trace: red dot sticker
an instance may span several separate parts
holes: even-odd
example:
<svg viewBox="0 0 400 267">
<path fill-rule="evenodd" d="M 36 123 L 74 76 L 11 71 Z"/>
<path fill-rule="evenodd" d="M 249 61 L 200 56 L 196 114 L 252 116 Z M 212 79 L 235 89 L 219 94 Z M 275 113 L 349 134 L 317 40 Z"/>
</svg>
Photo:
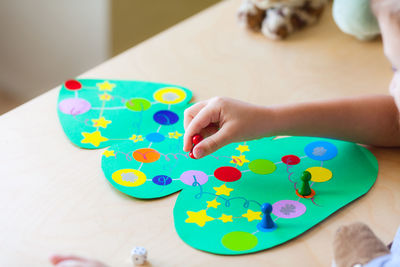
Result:
<svg viewBox="0 0 400 267">
<path fill-rule="evenodd" d="M 64 85 L 67 89 L 72 90 L 78 90 L 82 88 L 82 86 L 80 82 L 76 80 L 70 80 L 66 81 Z"/>
<path fill-rule="evenodd" d="M 232 182 L 236 181 L 240 179 L 242 175 L 242 173 L 236 168 L 228 166 L 223 166 L 225 167 L 220 167 L 214 171 L 214 176 L 219 180 L 226 182 Z"/>
<path fill-rule="evenodd" d="M 282 162 L 288 165 L 296 165 L 300 163 L 300 158 L 294 155 L 287 155 L 281 158 Z"/>
</svg>

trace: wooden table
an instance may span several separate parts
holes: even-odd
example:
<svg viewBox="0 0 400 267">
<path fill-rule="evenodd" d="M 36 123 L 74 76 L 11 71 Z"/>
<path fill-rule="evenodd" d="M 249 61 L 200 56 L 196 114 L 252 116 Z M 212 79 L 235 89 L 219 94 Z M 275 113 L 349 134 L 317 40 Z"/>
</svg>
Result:
<svg viewBox="0 0 400 267">
<path fill-rule="evenodd" d="M 116 191 L 104 178 L 100 166 L 101 151 L 92 151 L 76 148 L 68 141 L 59 124 L 56 109 L 59 88 L 55 88 L 47 93 L 0 117 L 0 173 L 2 182 L 0 192 L 0 266 L 46 266 L 48 255 L 55 252 L 73 253 L 102 260 L 112 266 L 131 266 L 129 256 L 131 248 L 137 244 L 148 248 L 150 264 L 154 266 L 298 266 L 300 258 L 303 266 L 329 266 L 332 256 L 332 237 L 338 226 L 355 221 L 368 222 L 385 242 L 390 241 L 400 221 L 400 149 L 371 149 L 379 160 L 380 170 L 377 183 L 366 196 L 349 205 L 306 233 L 288 243 L 269 250 L 251 255 L 231 257 L 214 255 L 196 250 L 185 244 L 175 232 L 172 213 L 177 194 L 159 200 L 143 201 L 133 199 Z M 249 33 L 238 27 L 235 15 L 240 0 L 223 2 L 172 28 L 85 73 L 80 77 L 89 78 L 143 80 L 179 84 L 193 90 L 196 101 L 217 95 L 227 95 L 247 101 L 264 104 L 287 103 L 375 93 L 385 93 L 392 74 L 389 63 L 384 59 L 381 42 L 363 43 L 341 33 L 335 25 L 328 9 L 319 24 L 294 35 L 285 42 L 273 42 L 258 34 Z"/>
</svg>

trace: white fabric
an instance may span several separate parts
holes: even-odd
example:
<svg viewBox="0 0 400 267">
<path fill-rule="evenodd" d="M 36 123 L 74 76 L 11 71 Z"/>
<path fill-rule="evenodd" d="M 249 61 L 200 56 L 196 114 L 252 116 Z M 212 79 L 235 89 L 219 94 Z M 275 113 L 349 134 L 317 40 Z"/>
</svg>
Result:
<svg viewBox="0 0 400 267">
<path fill-rule="evenodd" d="M 391 249 L 391 254 L 388 254 L 374 259 L 364 266 L 365 267 L 399 267 L 400 265 L 400 228 L 399 228 L 394 239 Z"/>
</svg>

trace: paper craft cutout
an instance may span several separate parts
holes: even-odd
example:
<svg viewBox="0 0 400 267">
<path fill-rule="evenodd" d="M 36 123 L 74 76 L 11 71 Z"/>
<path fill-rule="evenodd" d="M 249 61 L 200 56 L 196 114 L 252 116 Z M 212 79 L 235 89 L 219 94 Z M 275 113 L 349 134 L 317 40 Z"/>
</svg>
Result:
<svg viewBox="0 0 400 267">
<path fill-rule="evenodd" d="M 368 192 L 376 180 L 378 167 L 375 157 L 365 148 L 352 143 L 328 139 L 307 137 L 269 138 L 229 145 L 211 155 L 195 161 L 182 151 L 183 141 L 182 113 L 191 97 L 190 90 L 177 86 L 151 83 L 118 81 L 80 80 L 67 82 L 61 89 L 59 103 L 60 120 L 67 135 L 75 145 L 86 148 L 107 147 L 102 156 L 102 167 L 107 180 L 121 192 L 137 198 L 148 199 L 162 197 L 181 190 L 174 208 L 174 218 L 176 231 L 185 242 L 195 248 L 213 253 L 230 255 L 250 253 L 270 248 L 288 241 L 308 230 L 342 207 Z M 261 210 L 262 203 L 269 203 L 273 206 L 271 216 L 275 226 L 268 230 L 259 226 L 264 215 Z M 298 193 L 301 173 L 306 170 L 311 173 L 311 195 L 303 196 Z"/>
<path fill-rule="evenodd" d="M 108 147 L 113 144 L 125 141 L 141 142 L 147 140 L 159 141 L 169 138 L 168 134 L 179 130 L 175 137 L 183 132 L 183 126 L 177 121 L 182 121 L 180 117 L 190 101 L 192 95 L 191 91 L 179 86 L 144 82 L 121 81 L 83 80 L 70 80 L 65 83 L 60 92 L 58 107 L 58 114 L 65 133 L 72 142 L 79 147 L 91 149 Z M 157 124 L 152 133 L 147 131 Z"/>
</svg>

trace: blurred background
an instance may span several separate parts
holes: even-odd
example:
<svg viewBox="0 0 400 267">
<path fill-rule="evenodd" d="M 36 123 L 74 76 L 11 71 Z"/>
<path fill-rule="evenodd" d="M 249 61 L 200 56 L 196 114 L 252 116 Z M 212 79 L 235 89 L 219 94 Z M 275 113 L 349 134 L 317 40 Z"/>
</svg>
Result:
<svg viewBox="0 0 400 267">
<path fill-rule="evenodd" d="M 133 46 L 214 4 L 220 0 L 48 0 L 0 0 L 0 115 L 5 112 L 45 92 L 66 80 L 72 78 Z"/>
</svg>

